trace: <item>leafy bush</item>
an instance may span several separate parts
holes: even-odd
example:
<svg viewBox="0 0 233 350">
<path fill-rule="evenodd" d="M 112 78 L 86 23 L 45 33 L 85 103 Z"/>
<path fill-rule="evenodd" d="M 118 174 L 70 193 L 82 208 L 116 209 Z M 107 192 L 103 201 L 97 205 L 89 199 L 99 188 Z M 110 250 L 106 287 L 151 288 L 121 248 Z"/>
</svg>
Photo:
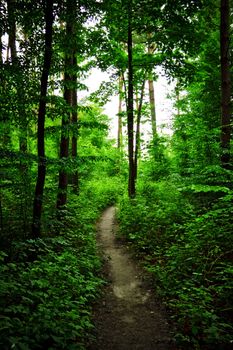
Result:
<svg viewBox="0 0 233 350">
<path fill-rule="evenodd" d="M 1 267 L 1 298 L 4 303 L 1 307 L 2 318 L 1 321 L 1 337 L 0 344 L 3 349 L 8 349 L 12 348 L 21 349 L 67 349 L 67 347 L 74 349 L 82 349 L 85 332 L 92 326 L 89 319 L 90 311 L 89 303 L 96 295 L 96 290 L 101 281 L 93 275 L 94 262 L 90 262 L 85 256 L 78 256 L 71 251 L 65 251 L 60 254 L 56 254 L 51 250 L 49 255 L 30 264 L 20 263 L 10 263 Z"/>
<path fill-rule="evenodd" d="M 190 190 L 180 183 L 170 182 L 153 183 L 145 181 L 139 187 L 140 194 L 137 199 L 131 200 L 125 199 L 120 202 L 118 216 L 120 223 L 120 234 L 126 236 L 136 249 L 137 254 L 143 257 L 145 266 L 153 275 L 156 281 L 156 287 L 173 313 L 173 317 L 177 328 L 175 335 L 179 344 L 186 348 L 230 349 L 233 341 L 232 310 L 233 291 L 232 272 L 233 240 L 232 236 L 233 226 L 233 210 L 232 203 L 233 195 L 227 188 L 224 192 L 220 187 L 220 192 L 227 194 L 222 197 L 216 196 L 212 206 L 210 204 L 200 212 L 200 205 L 196 205 L 196 197 L 187 196 L 183 194 Z M 212 196 L 212 187 L 201 185 L 192 187 L 196 191 L 204 191 Z M 214 187 L 214 195 L 219 188 Z"/>
<path fill-rule="evenodd" d="M 0 256 L 0 276 L 1 280 L 0 295 L 0 348 L 6 350 L 13 348 L 18 350 L 35 349 L 84 349 L 91 327 L 91 304 L 98 294 L 103 281 L 99 278 L 97 273 L 101 265 L 100 259 L 96 256 L 96 246 L 94 225 L 102 209 L 108 205 L 113 204 L 121 186 L 119 181 L 106 178 L 106 182 L 101 184 L 95 179 L 83 185 L 82 191 L 79 197 L 70 194 L 71 201 L 65 211 L 64 220 L 58 224 L 54 219 L 50 222 L 51 235 L 42 239 L 21 241 L 16 241 L 12 244 L 11 249 L 8 253 L 1 251 Z M 58 228 L 60 233 L 58 236 L 53 236 L 52 232 L 57 232 Z"/>
</svg>

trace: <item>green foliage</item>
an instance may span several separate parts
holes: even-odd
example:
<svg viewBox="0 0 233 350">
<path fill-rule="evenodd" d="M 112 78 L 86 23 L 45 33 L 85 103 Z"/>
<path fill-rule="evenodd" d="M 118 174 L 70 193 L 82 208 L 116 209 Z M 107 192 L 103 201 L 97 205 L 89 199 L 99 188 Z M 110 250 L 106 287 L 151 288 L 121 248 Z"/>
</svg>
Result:
<svg viewBox="0 0 233 350">
<path fill-rule="evenodd" d="M 102 188 L 102 192 L 96 195 L 95 190 L 97 184 L 86 186 L 78 200 L 74 198 L 72 206 L 67 208 L 66 221 L 61 223 L 59 236 L 35 240 L 27 240 L 23 242 L 17 242 L 13 244 L 9 253 L 1 252 L 1 288 L 0 293 L 1 325 L 0 330 L 1 334 L 0 343 L 3 349 L 13 348 L 18 349 L 84 349 L 84 340 L 87 341 L 88 331 L 93 327 L 90 321 L 91 303 L 97 295 L 102 282 L 100 278 L 96 277 L 96 273 L 100 267 L 100 260 L 96 257 L 94 224 L 102 208 L 113 201 L 113 188 L 109 182 L 109 187 Z"/>
<path fill-rule="evenodd" d="M 118 216 L 120 223 L 120 235 L 124 235 L 133 245 L 138 255 L 143 258 L 146 269 L 154 276 L 157 289 L 172 312 L 176 330 L 175 337 L 178 343 L 186 348 L 208 348 L 229 349 L 233 338 L 233 329 L 231 315 L 233 307 L 232 261 L 233 251 L 233 242 L 232 238 L 233 222 L 232 192 L 227 188 L 217 186 L 195 185 L 191 186 L 193 195 L 191 195 L 188 188 L 182 178 L 171 176 L 170 181 L 153 183 L 144 180 L 139 188 L 140 194 L 137 199 L 131 200 L 125 199 L 120 202 Z M 197 203 L 195 191 L 198 191 L 200 197 L 207 193 L 206 204 L 211 198 L 215 198 L 211 205 L 202 208 Z"/>
<path fill-rule="evenodd" d="M 1 266 L 1 299 L 4 303 L 1 307 L 1 339 L 0 344 L 3 349 L 9 349 L 13 347 L 17 349 L 68 349 L 83 349 L 83 341 L 85 333 L 91 328 L 89 303 L 96 297 L 96 290 L 102 282 L 93 274 L 98 262 L 85 252 L 77 254 L 76 250 L 68 243 L 75 243 L 62 238 L 50 242 L 50 247 L 44 244 L 40 249 L 41 256 L 35 261 L 29 264 L 12 262 Z M 38 241 L 25 243 L 26 248 L 31 252 L 38 248 Z M 59 253 L 55 250 L 59 248 Z"/>
<path fill-rule="evenodd" d="M 6 45 L 0 41 L 0 88 L 1 146 L 0 222 L 1 230 L 0 271 L 1 284 L 0 289 L 0 346 L 4 349 L 83 349 L 89 331 L 92 326 L 90 321 L 91 303 L 97 295 L 102 282 L 96 275 L 101 264 L 96 255 L 94 224 L 103 208 L 114 203 L 126 187 L 126 162 L 107 138 L 108 120 L 98 105 L 78 102 L 78 121 L 61 129 L 59 119 L 67 119 L 77 108 L 66 103 L 63 94 L 65 85 L 81 90 L 86 88 L 82 80 L 94 64 L 104 70 L 113 69 L 111 80 L 90 97 L 102 105 L 118 90 L 115 79 L 126 72 L 128 64 L 126 49 L 128 26 L 128 4 L 124 1 L 88 1 L 81 4 L 76 17 L 74 37 L 67 37 L 64 24 L 67 20 L 66 3 L 60 2 L 54 3 L 53 54 L 48 90 L 45 141 L 47 170 L 43 202 L 42 239 L 30 240 L 33 194 L 37 174 L 36 141 L 37 119 L 44 46 L 45 21 L 43 1 L 29 1 L 17 1 L 11 15 L 5 1 L 0 6 L 0 33 L 1 40 L 13 30 L 10 23 L 15 17 L 17 58 L 12 56 L 12 48 L 8 49 L 10 56 L 6 59 Z M 145 77 L 155 79 L 154 67 L 161 63 L 168 75 L 178 78 L 176 100 L 177 114 L 174 118 L 174 133 L 171 140 L 155 136 L 149 147 L 149 156 L 140 161 L 137 185 L 139 196 L 132 200 L 122 197 L 119 206 L 120 234 L 125 235 L 134 246 L 138 255 L 144 258 L 146 268 L 154 275 L 158 289 L 172 311 L 177 327 L 176 337 L 184 347 L 224 349 L 232 345 L 232 255 L 232 198 L 232 171 L 221 168 L 219 160 L 220 150 L 220 85 L 219 62 L 219 10 L 214 0 L 194 1 L 132 1 L 134 89 L 139 90 Z M 74 174 L 79 174 L 79 196 L 74 194 L 70 185 L 68 190 L 69 200 L 58 221 L 55 208 L 58 174 L 61 169 L 69 173 L 69 185 Z M 58 160 L 60 132 L 78 137 L 78 157 Z M 60 76 L 64 71 L 64 55 L 69 56 L 74 49 L 78 64 L 65 70 L 77 76 L 77 81 L 66 85 Z M 143 116 L 148 116 L 146 104 L 142 108 Z M 155 53 L 148 53 L 148 45 L 154 48 Z M 95 27 L 85 21 L 95 20 Z M 124 85 L 128 84 L 126 73 Z"/>
<path fill-rule="evenodd" d="M 162 178 L 166 178 L 169 174 L 171 170 L 171 161 L 169 153 L 169 147 L 170 139 L 156 135 L 150 143 L 148 147 L 148 151 L 149 157 L 143 161 L 141 165 L 142 171 L 142 175 L 147 177 L 153 181 L 161 180 Z"/>
<path fill-rule="evenodd" d="M 30 185 L 35 181 L 36 166 L 35 159 L 31 154 L 21 154 L 17 152 L 4 152 L 2 158 L 3 172 L 1 194 L 1 226 L 2 230 L 1 237 L 2 246 L 0 272 L 1 277 L 0 300 L 1 319 L 0 326 L 0 346 L 4 349 L 84 349 L 92 326 L 91 321 L 91 304 L 98 295 L 99 289 L 103 282 L 98 276 L 98 271 L 100 267 L 100 260 L 97 256 L 95 244 L 95 232 L 94 225 L 100 213 L 106 206 L 114 203 L 123 183 L 118 175 L 119 154 L 106 139 L 107 131 L 107 117 L 102 115 L 99 108 L 93 106 L 82 110 L 80 118 L 79 133 L 79 158 L 57 162 L 59 133 L 58 123 L 47 119 L 46 147 L 49 151 L 47 162 L 47 174 L 44 199 L 43 228 L 43 238 L 36 240 L 29 240 L 31 215 L 32 193 Z M 78 197 L 72 193 L 72 186 L 69 192 L 69 203 L 62 213 L 63 221 L 57 220 L 54 205 L 56 199 L 58 167 L 63 166 L 71 175 L 77 167 L 80 173 L 80 193 Z M 27 172 L 22 176 L 22 160 L 27 166 Z M 34 142 L 30 140 L 29 145 L 34 154 Z M 17 149 L 17 136 L 12 146 Z"/>
<path fill-rule="evenodd" d="M 134 241 L 139 254 L 145 252 L 153 255 L 154 250 L 160 249 L 161 244 L 170 244 L 174 239 L 174 229 L 185 221 L 186 217 L 192 216 L 193 207 L 185 200 L 175 184 L 171 182 L 166 182 L 154 183 L 147 181 L 139 183 L 138 189 L 140 193 L 137 199 L 133 200 L 125 199 L 120 201 L 119 208 L 120 232 L 125 235 L 132 241 Z"/>
</svg>

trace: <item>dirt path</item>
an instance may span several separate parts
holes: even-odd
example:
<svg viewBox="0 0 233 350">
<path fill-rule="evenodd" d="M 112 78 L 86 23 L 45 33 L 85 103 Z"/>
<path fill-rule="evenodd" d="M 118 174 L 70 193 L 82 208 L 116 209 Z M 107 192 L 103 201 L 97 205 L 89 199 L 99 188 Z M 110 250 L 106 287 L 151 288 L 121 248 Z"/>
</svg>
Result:
<svg viewBox="0 0 233 350">
<path fill-rule="evenodd" d="M 109 207 L 103 214 L 98 226 L 99 236 L 99 244 L 106 258 L 106 266 L 108 277 L 110 281 L 109 285 L 105 288 L 105 292 L 103 298 L 96 307 L 94 313 L 94 319 L 96 330 L 97 343 L 90 345 L 89 350 L 134 350 L 138 349 L 145 350 L 166 350 L 175 349 L 171 341 L 168 324 L 166 320 L 166 314 L 162 307 L 155 298 L 148 286 L 145 285 L 142 272 L 136 264 L 131 258 L 125 247 L 116 242 L 114 234 L 116 230 L 116 226 L 114 223 L 115 207 Z"/>
</svg>

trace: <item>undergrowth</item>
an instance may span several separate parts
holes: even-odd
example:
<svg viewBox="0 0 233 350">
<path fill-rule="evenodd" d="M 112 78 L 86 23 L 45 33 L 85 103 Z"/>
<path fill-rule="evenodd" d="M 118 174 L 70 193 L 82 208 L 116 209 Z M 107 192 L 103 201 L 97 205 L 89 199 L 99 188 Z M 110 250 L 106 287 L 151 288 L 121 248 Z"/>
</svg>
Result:
<svg viewBox="0 0 233 350">
<path fill-rule="evenodd" d="M 44 237 L 36 240 L 16 241 L 12 244 L 9 250 L 0 252 L 0 277 L 1 281 L 0 288 L 0 347 L 4 350 L 15 349 L 20 350 L 43 349 L 85 349 L 85 344 L 93 326 L 91 322 L 91 305 L 98 294 L 103 281 L 97 276 L 101 263 L 96 251 L 95 230 L 95 223 L 102 209 L 115 201 L 118 183 L 113 179 L 108 179 L 102 185 L 94 179 L 84 186 L 79 197 L 70 194 L 71 200 L 65 211 L 63 223 L 58 224 L 54 219 L 50 224 L 51 232 Z M 59 230 L 59 235 L 54 235 L 55 228 Z"/>
<path fill-rule="evenodd" d="M 153 274 L 158 292 L 162 295 L 167 305 L 171 310 L 176 328 L 175 337 L 179 345 L 187 349 L 231 349 L 233 341 L 233 326 L 232 322 L 233 298 L 233 270 L 232 266 L 233 250 L 233 239 L 232 235 L 233 227 L 233 196 L 232 191 L 209 186 L 200 185 L 198 189 L 198 195 L 205 194 L 201 211 L 196 202 L 197 189 L 194 196 L 193 190 L 187 185 L 172 181 L 162 181 L 157 183 L 147 182 L 139 185 L 139 192 L 137 198 L 129 200 L 125 198 L 119 202 L 118 218 L 120 223 L 120 234 L 125 236 L 132 243 L 137 254 L 143 259 L 146 269 Z M 208 199 L 208 192 L 211 198 L 211 205 Z"/>
</svg>

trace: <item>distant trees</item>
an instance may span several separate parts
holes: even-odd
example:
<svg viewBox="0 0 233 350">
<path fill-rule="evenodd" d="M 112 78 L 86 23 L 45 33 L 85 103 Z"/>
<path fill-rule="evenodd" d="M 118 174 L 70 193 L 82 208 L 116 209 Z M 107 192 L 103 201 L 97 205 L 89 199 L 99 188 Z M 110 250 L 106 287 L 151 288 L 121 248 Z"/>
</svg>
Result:
<svg viewBox="0 0 233 350">
<path fill-rule="evenodd" d="M 167 143 L 172 161 L 178 172 L 184 176 L 197 174 L 208 167 L 222 166 L 226 170 L 230 169 L 231 125 L 230 38 L 230 10 L 229 1 L 221 1 L 221 9 L 213 6 L 213 0 L 191 2 L 186 0 L 178 1 L 104 1 L 100 2 L 90 1 L 55 1 L 39 2 L 37 6 L 33 1 L 8 0 L 1 3 L 1 39 L 0 43 L 1 85 L 1 134 L 3 161 L 6 172 L 4 176 L 4 193 L 10 193 L 12 185 L 20 203 L 19 220 L 23 217 L 32 223 L 32 237 L 39 237 L 43 219 L 43 204 L 45 217 L 62 217 L 54 215 L 54 209 L 59 210 L 66 207 L 70 185 L 76 195 L 83 180 L 78 177 L 80 162 L 77 150 L 78 134 L 81 124 L 78 114 L 83 107 L 77 102 L 78 90 L 82 86 L 84 74 L 93 66 L 112 71 L 112 85 L 107 95 L 120 90 L 118 147 L 122 152 L 122 125 L 127 126 L 128 166 L 128 194 L 131 199 L 136 195 L 141 143 L 141 121 L 150 119 L 153 141 L 150 146 L 155 162 L 162 160 L 160 138 L 157 131 L 155 105 L 156 93 L 154 89 L 155 67 L 160 65 L 167 76 L 178 81 L 176 92 L 179 112 L 174 118 L 174 132 L 171 143 Z M 95 26 L 86 23 L 93 18 L 97 21 Z M 48 188 L 44 181 L 48 170 Z M 14 176 L 21 176 L 20 181 L 14 181 Z M 38 143 L 35 153 L 36 131 Z M 52 181 L 54 190 L 49 189 Z M 35 195 L 31 191 L 35 185 Z M 219 64 L 221 62 L 221 80 Z"/>
</svg>

